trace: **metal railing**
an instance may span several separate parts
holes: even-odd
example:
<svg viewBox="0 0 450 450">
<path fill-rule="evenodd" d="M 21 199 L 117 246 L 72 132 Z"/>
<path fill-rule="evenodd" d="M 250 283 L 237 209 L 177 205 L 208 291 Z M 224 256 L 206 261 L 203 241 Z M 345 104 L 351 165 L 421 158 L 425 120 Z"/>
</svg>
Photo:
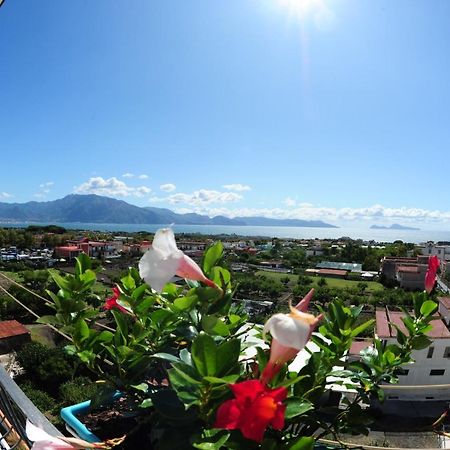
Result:
<svg viewBox="0 0 450 450">
<path fill-rule="evenodd" d="M 36 407 L 9 375 L 2 365 L 0 365 L 0 449 L 5 450 L 15 449 L 20 450 L 28 450 L 32 444 L 28 439 L 25 432 L 25 425 L 27 419 L 35 425 L 41 428 L 53 436 L 61 436 L 61 434 Z"/>
</svg>

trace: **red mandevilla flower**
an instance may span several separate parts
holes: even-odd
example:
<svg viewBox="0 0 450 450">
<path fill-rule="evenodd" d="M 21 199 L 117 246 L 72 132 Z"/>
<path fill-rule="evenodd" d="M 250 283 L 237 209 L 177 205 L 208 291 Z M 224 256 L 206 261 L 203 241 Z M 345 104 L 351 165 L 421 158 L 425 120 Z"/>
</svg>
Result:
<svg viewBox="0 0 450 450">
<path fill-rule="evenodd" d="M 117 309 L 124 313 L 129 313 L 129 311 L 125 308 L 118 304 L 117 301 L 119 299 L 120 295 L 120 291 L 118 287 L 115 287 L 111 290 L 113 290 L 113 296 L 109 298 L 105 301 L 104 308 L 106 310 Z"/>
<path fill-rule="evenodd" d="M 229 385 L 236 399 L 229 400 L 222 404 L 218 409 L 214 428 L 229 429 L 229 430 L 238 429 L 242 432 L 243 436 L 257 442 L 262 442 L 267 427 L 270 426 L 276 430 L 281 430 L 284 426 L 284 419 L 286 406 L 281 403 L 287 397 L 287 389 L 283 387 L 272 389 L 269 388 L 258 380 L 249 380 L 240 383 Z"/>
<path fill-rule="evenodd" d="M 438 271 L 440 265 L 440 261 L 438 257 L 436 256 L 431 256 L 428 260 L 428 269 L 425 276 L 425 289 L 428 294 L 430 294 L 434 287 L 436 280 L 437 271 Z"/>
</svg>

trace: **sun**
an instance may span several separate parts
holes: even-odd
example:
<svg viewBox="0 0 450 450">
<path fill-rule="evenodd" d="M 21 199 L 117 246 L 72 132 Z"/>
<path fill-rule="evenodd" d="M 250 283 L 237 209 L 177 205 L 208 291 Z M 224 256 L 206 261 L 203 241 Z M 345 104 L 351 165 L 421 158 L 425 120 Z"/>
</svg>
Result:
<svg viewBox="0 0 450 450">
<path fill-rule="evenodd" d="M 302 18 L 310 14 L 313 14 L 319 11 L 326 9 L 326 5 L 323 0 L 277 0 L 278 4 L 289 12 L 290 15 L 294 15 Z"/>
</svg>

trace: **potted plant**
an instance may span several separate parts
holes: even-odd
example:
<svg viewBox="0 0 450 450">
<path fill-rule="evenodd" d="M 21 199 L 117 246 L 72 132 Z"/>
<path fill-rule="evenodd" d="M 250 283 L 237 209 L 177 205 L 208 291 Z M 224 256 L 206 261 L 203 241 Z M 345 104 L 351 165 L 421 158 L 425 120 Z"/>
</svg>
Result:
<svg viewBox="0 0 450 450">
<path fill-rule="evenodd" d="M 139 262 L 139 271 L 132 269 L 113 290 L 113 295 L 106 300 L 103 311 L 93 307 L 85 298 L 96 279 L 89 258 L 83 254 L 77 258 L 75 275 L 53 276 L 60 289 L 57 294 L 49 293 L 55 310 L 55 315 L 43 317 L 39 321 L 60 327 L 74 341 L 65 348 L 96 375 L 100 388 L 87 408 L 110 404 L 119 390 L 126 403 L 129 421 L 124 433 L 127 437 L 120 445 L 127 449 L 127 439 L 139 439 L 141 449 L 144 442 L 152 449 L 273 449 L 300 450 L 311 449 L 322 436 L 334 436 L 337 440 L 342 432 L 366 433 L 368 420 L 364 407 L 372 398 L 383 399 L 382 383 L 396 382 L 395 369 L 410 362 L 412 350 L 428 345 L 429 341 L 425 334 L 437 305 L 424 294 L 417 294 L 414 315 L 406 313 L 407 333 L 398 332 L 397 344 L 385 345 L 376 337 L 371 348 L 363 353 L 360 361 L 348 361 L 347 354 L 354 339 L 372 325 L 373 321 L 359 322 L 361 308 L 346 307 L 338 298 L 330 302 L 326 311 L 319 308 L 315 314 L 308 312 L 313 296 L 313 290 L 295 306 L 270 317 L 265 325 L 249 323 L 247 315 L 240 306 L 233 303 L 233 289 L 229 271 L 221 265 L 224 250 L 220 242 L 206 249 L 201 267 L 177 249 L 172 231 L 167 229 L 156 232 L 152 247 Z M 341 384 L 356 394 L 342 406 L 333 406 L 325 402 L 332 387 Z M 316 347 L 300 370 L 292 370 L 290 364 L 309 342 Z M 106 314 L 111 314 L 112 329 L 99 328 L 98 320 Z M 186 279 L 186 285 L 181 287 L 168 282 L 175 273 Z M 97 439 L 97 432 L 93 435 L 83 435 L 86 440 Z"/>
</svg>

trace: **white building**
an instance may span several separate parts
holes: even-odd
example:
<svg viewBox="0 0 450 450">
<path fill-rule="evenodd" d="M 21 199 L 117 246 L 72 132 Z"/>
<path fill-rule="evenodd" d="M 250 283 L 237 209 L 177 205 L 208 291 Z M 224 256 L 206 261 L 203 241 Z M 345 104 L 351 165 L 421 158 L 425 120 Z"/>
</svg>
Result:
<svg viewBox="0 0 450 450">
<path fill-rule="evenodd" d="M 389 385 L 384 388 L 387 400 L 423 401 L 450 400 L 450 333 L 447 324 L 450 319 L 450 297 L 444 302 L 440 300 L 440 311 L 444 313 L 430 323 L 434 328 L 426 335 L 432 340 L 432 344 L 426 349 L 412 351 L 412 357 L 415 362 L 401 368 L 398 373 L 399 381 L 398 385 Z M 396 342 L 396 329 L 393 325 L 398 326 L 400 330 L 407 334 L 406 329 L 402 320 L 403 312 L 384 310 L 376 310 L 376 335 L 388 344 Z"/>
<path fill-rule="evenodd" d="M 441 262 L 446 262 L 444 263 L 450 262 L 450 245 L 438 245 L 431 241 L 424 244 L 422 244 L 418 247 L 422 255 L 431 256 L 437 256 Z"/>
</svg>

